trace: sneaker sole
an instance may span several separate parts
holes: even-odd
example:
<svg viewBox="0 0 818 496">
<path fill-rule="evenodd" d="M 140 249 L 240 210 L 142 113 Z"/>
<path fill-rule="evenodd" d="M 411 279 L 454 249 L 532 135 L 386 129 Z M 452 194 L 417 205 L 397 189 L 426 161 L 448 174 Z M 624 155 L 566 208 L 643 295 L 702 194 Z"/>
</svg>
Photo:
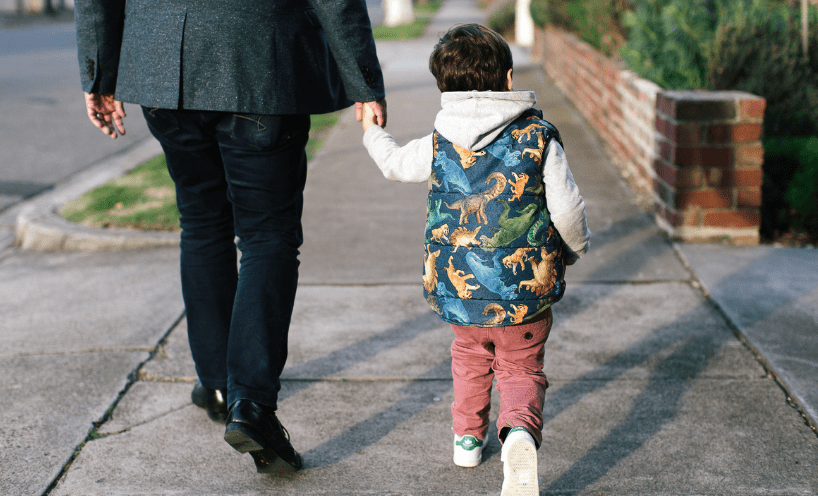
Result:
<svg viewBox="0 0 818 496">
<path fill-rule="evenodd" d="M 459 459 L 456 455 L 453 458 L 454 465 L 465 468 L 472 468 L 477 466 L 482 462 L 481 458 L 475 459 L 477 460 L 471 459 Z"/>
<path fill-rule="evenodd" d="M 524 440 L 518 440 L 508 447 L 507 458 L 505 463 L 508 464 L 510 475 L 501 496 L 539 496 L 539 483 L 537 469 L 537 453 L 534 445 Z"/>
</svg>

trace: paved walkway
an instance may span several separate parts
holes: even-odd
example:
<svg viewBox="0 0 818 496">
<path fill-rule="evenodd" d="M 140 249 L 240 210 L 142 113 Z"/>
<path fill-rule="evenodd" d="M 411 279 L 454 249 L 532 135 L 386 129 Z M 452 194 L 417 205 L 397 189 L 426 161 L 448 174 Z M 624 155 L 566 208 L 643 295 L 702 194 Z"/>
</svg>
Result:
<svg viewBox="0 0 818 496">
<path fill-rule="evenodd" d="M 189 402 L 195 374 L 188 350 L 175 244 L 118 251 L 74 251 L 1 250 L 0 262 L 0 495 L 231 495 L 242 494 L 342 495 L 499 495 L 502 478 L 499 442 L 489 441 L 480 467 L 465 470 L 451 464 L 451 330 L 428 309 L 420 289 L 426 185 L 386 182 L 361 146 L 361 128 L 348 110 L 310 167 L 305 212 L 305 246 L 279 413 L 307 467 L 289 478 L 258 475 L 249 456 L 236 454 L 222 439 L 223 429 Z M 620 179 L 591 130 L 523 49 L 515 49 L 515 86 L 535 90 L 544 115 L 561 130 L 571 166 L 585 200 L 593 239 L 590 254 L 569 270 L 567 295 L 555 308 L 555 325 L 546 348 L 546 372 L 551 384 L 545 403 L 544 444 L 538 455 L 542 495 L 809 495 L 818 494 L 818 438 L 806 420 L 818 421 L 818 339 L 818 252 L 811 249 L 669 244 Z M 387 83 L 390 129 L 401 143 L 430 132 L 440 97 L 425 62 L 439 34 L 454 23 L 485 20 L 471 0 L 447 0 L 424 37 L 416 41 L 378 43 Z M 47 209 L 105 179 L 102 166 L 15 210 L 35 243 L 61 236 L 61 246 L 78 233 L 64 224 L 50 224 Z M 106 169 L 114 175 L 157 149 L 147 141 Z"/>
</svg>

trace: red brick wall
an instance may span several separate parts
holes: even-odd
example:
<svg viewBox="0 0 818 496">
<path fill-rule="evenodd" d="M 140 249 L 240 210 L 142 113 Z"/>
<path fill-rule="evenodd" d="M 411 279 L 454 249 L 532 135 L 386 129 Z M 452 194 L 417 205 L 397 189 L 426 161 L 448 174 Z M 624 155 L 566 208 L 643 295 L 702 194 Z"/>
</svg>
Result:
<svg viewBox="0 0 818 496">
<path fill-rule="evenodd" d="M 686 241 L 731 241 L 737 243 L 757 243 L 760 219 L 762 146 L 760 141 L 765 102 L 762 98 L 744 92 L 691 92 L 669 91 L 636 76 L 617 62 L 605 57 L 571 34 L 550 27 L 543 30 L 536 29 L 533 53 L 560 89 L 564 92 L 601 136 L 609 154 L 636 193 L 654 207 L 658 224 L 675 239 Z"/>
<path fill-rule="evenodd" d="M 704 241 L 727 238 L 737 243 L 758 243 L 760 218 L 763 151 L 761 140 L 765 100 L 757 96 L 741 92 L 714 92 L 664 91 L 657 98 L 656 126 L 658 133 L 659 154 L 654 165 L 656 176 L 654 183 L 658 216 L 671 227 L 678 238 L 694 241 Z"/>
</svg>

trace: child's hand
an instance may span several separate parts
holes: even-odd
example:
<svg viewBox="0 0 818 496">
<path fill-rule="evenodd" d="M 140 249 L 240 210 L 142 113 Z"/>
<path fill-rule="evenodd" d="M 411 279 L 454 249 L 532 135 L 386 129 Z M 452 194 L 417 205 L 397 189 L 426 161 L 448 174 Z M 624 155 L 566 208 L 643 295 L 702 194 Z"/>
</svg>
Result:
<svg viewBox="0 0 818 496">
<path fill-rule="evenodd" d="M 372 125 L 378 124 L 378 120 L 377 116 L 374 111 L 369 104 L 365 103 L 362 106 L 362 117 L 361 121 L 362 123 L 362 127 L 365 133 Z"/>
</svg>

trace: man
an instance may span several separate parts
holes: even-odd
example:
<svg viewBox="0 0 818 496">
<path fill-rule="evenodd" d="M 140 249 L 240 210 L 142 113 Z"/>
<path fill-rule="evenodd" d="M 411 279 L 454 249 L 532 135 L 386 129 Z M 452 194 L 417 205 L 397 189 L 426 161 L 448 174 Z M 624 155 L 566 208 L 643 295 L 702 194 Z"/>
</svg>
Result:
<svg viewBox="0 0 818 496">
<path fill-rule="evenodd" d="M 81 79 L 90 121 L 112 139 L 125 132 L 123 101 L 140 105 L 151 132 L 163 146 L 170 174 L 175 181 L 182 228 L 180 266 L 190 345 L 199 378 L 191 396 L 195 404 L 206 409 L 212 419 L 226 422 L 225 440 L 240 453 L 251 452 L 259 472 L 300 469 L 302 461 L 275 415 L 280 375 L 287 357 L 287 336 L 297 284 L 298 249 L 302 242 L 301 219 L 310 115 L 342 109 L 355 102 L 359 122 L 364 104 L 371 107 L 382 125 L 386 120 L 383 80 L 364 0 L 163 0 L 75 0 L 75 11 Z M 242 255 L 238 272 L 235 237 Z"/>
</svg>

